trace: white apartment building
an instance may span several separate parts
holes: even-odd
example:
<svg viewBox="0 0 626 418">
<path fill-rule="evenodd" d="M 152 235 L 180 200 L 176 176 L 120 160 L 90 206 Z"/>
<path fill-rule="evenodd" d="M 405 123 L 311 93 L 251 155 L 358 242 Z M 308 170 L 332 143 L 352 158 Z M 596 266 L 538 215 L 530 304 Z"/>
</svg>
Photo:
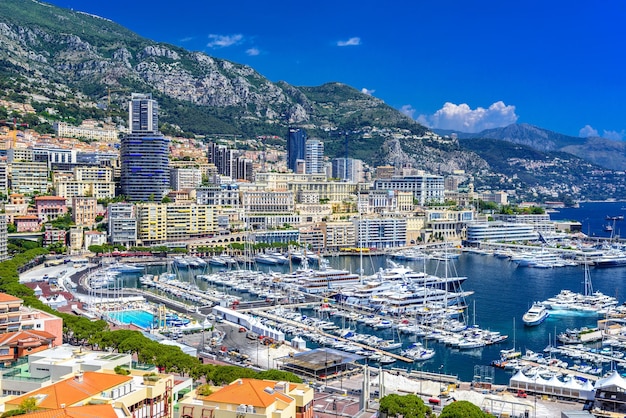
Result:
<svg viewBox="0 0 626 418">
<path fill-rule="evenodd" d="M 324 152 L 324 143 L 316 139 L 310 139 L 306 141 L 305 150 L 305 159 L 306 163 L 305 168 L 305 172 L 308 174 L 318 174 L 325 173 L 324 160 L 323 162 Z"/>
<path fill-rule="evenodd" d="M 404 246 L 406 242 L 406 237 L 407 223 L 405 218 L 364 218 L 353 220 L 356 230 L 356 246 L 366 248 L 376 248 L 378 249 Z"/>
<path fill-rule="evenodd" d="M 353 247 L 357 246 L 356 231 L 356 226 L 353 222 L 345 221 L 340 221 L 336 222 L 329 222 L 325 224 L 325 240 L 326 250 L 331 251 L 339 251 L 340 248 Z"/>
<path fill-rule="evenodd" d="M 496 214 L 492 215 L 495 220 L 509 223 L 522 224 L 527 224 L 533 226 L 534 230 L 540 233 L 553 233 L 556 229 L 555 223 L 550 220 L 550 215 L 546 213 L 544 214 Z"/>
<path fill-rule="evenodd" d="M 431 202 L 444 202 L 444 180 L 443 176 L 426 174 L 400 177 L 395 176 L 390 179 L 378 179 L 374 181 L 374 190 L 397 191 L 408 191 L 413 193 L 414 197 L 418 201 L 421 206 Z"/>
<path fill-rule="evenodd" d="M 245 213 L 268 214 L 289 213 L 293 213 L 295 209 L 295 204 L 294 193 L 289 191 L 244 191 L 242 194 L 242 207 Z"/>
<path fill-rule="evenodd" d="M 137 223 L 135 205 L 128 203 L 116 203 L 108 205 L 107 209 L 108 220 L 109 242 L 112 244 L 121 244 L 128 247 L 136 245 L 137 241 Z"/>
<path fill-rule="evenodd" d="M 490 241 L 501 242 L 517 242 L 534 241 L 538 240 L 539 235 L 534 229 L 532 225 L 526 224 L 519 224 L 503 222 L 484 222 L 468 224 L 467 229 L 467 242 L 473 244 Z"/>
<path fill-rule="evenodd" d="M 80 138 L 97 140 L 102 141 L 114 141 L 118 139 L 118 133 L 117 129 L 110 127 L 98 127 L 94 121 L 86 120 L 79 126 L 73 126 L 63 122 L 54 122 L 53 127 L 57 136 L 63 138 Z"/>
<path fill-rule="evenodd" d="M 170 168 L 170 186 L 172 190 L 189 190 L 196 189 L 202 182 L 202 171 L 198 168 Z"/>
<path fill-rule="evenodd" d="M 19 162 L 14 162 L 9 165 L 9 178 L 10 187 L 13 193 L 28 194 L 32 194 L 36 192 L 40 194 L 45 194 L 48 190 L 48 165 L 44 162 L 27 162 L 17 161 Z"/>
</svg>

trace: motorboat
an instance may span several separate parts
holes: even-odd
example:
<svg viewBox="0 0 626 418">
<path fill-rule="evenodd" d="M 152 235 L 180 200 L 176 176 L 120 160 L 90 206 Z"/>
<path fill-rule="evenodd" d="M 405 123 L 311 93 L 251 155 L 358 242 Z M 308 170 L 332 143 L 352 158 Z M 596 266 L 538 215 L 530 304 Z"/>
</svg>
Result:
<svg viewBox="0 0 626 418">
<path fill-rule="evenodd" d="M 522 320 L 526 326 L 535 326 L 540 324 L 549 316 L 549 312 L 546 307 L 539 303 L 533 303 L 530 309 L 523 315 Z"/>
</svg>

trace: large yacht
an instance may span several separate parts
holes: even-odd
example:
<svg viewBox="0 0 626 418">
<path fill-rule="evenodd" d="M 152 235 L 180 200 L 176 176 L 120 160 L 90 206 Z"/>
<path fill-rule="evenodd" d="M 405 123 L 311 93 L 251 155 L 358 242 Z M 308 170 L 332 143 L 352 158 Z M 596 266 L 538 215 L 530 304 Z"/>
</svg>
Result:
<svg viewBox="0 0 626 418">
<path fill-rule="evenodd" d="M 540 303 L 533 303 L 530 309 L 523 315 L 522 320 L 526 326 L 535 326 L 541 324 L 549 315 L 548 310 Z"/>
</svg>

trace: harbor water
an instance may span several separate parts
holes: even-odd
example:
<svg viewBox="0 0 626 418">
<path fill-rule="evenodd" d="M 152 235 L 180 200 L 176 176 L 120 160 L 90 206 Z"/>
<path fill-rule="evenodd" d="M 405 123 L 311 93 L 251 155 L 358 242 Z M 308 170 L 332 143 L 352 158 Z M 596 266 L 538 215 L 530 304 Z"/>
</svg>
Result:
<svg viewBox="0 0 626 418">
<path fill-rule="evenodd" d="M 521 317 L 535 301 L 542 301 L 554 296 L 564 289 L 583 293 L 584 271 L 583 266 L 542 269 L 522 267 L 511 261 L 493 256 L 470 253 L 462 253 L 459 258 L 449 263 L 455 270 L 448 275 L 467 276 L 462 289 L 475 292 L 466 299 L 468 307 L 466 319 L 469 325 L 475 324 L 481 328 L 508 335 L 508 339 L 502 343 L 471 350 L 455 350 L 433 340 L 427 341 L 428 347 L 436 350 L 436 356 L 424 362 L 410 364 L 397 362 L 390 366 L 456 375 L 462 380 L 471 381 L 478 374 L 495 372 L 494 383 L 506 384 L 511 374 L 502 370 L 489 368 L 490 363 L 500 357 L 500 350 L 514 348 L 523 352 L 527 349 L 540 353 L 549 343 L 554 344 L 555 336 L 569 328 L 594 327 L 600 317 L 588 314 L 551 315 L 546 321 L 535 327 L 524 326 Z M 617 298 L 621 304 L 626 300 L 626 267 L 614 268 L 591 268 L 591 278 L 594 290 Z M 605 215 L 618 216 L 625 203 L 615 203 L 593 208 L 593 204 L 581 204 L 581 209 L 568 209 L 554 215 L 552 219 L 580 219 L 584 226 L 602 232 L 601 228 Z M 362 263 L 365 275 L 371 275 L 386 265 L 386 256 L 363 255 L 362 259 L 358 256 L 341 256 L 327 258 L 331 267 L 358 272 Z M 441 261 L 401 261 L 414 270 L 444 276 L 445 272 Z M 377 331 L 359 324 L 358 332 L 382 335 L 385 339 L 398 339 L 391 329 Z M 192 280 L 196 272 L 188 269 L 179 271 L 181 280 Z M 266 271 L 288 271 L 288 266 L 259 266 Z M 416 338 L 402 335 L 406 347 Z M 137 285 L 136 279 L 128 277 L 127 286 Z M 148 272 L 154 274 L 161 272 L 157 267 L 150 267 Z M 202 289 L 207 284 L 197 279 L 196 284 Z M 211 273 L 211 267 L 207 267 L 205 273 Z"/>
</svg>

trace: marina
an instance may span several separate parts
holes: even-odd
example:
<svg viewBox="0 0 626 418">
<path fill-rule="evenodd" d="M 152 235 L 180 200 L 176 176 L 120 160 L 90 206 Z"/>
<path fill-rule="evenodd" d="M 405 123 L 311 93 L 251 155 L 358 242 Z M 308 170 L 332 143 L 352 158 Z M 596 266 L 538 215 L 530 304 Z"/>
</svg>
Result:
<svg viewBox="0 0 626 418">
<path fill-rule="evenodd" d="M 569 313 L 556 312 L 539 325 L 529 327 L 517 320 L 518 326 L 511 327 L 513 315 L 520 319 L 526 311 L 520 302 L 546 299 L 567 287 L 574 291 L 580 287 L 585 268 L 569 266 L 559 269 L 525 269 L 506 258 L 463 251 L 452 262 L 457 270 L 444 280 L 434 280 L 428 276 L 445 277 L 446 272 L 441 260 L 396 261 L 395 265 L 387 263 L 387 257 L 376 256 L 352 257 L 328 257 L 331 271 L 340 271 L 352 280 L 362 261 L 367 281 L 345 284 L 341 293 L 326 284 L 325 290 L 333 290 L 325 305 L 322 293 L 306 291 L 296 279 L 300 273 L 288 271 L 289 266 L 263 266 L 254 271 L 238 270 L 223 271 L 212 266 L 181 269 L 177 276 L 164 270 L 163 266 L 145 266 L 145 275 L 120 274 L 125 287 L 136 287 L 181 299 L 193 296 L 201 299 L 183 301 L 191 308 L 228 301 L 227 305 L 243 312 L 248 303 L 279 306 L 288 311 L 290 305 L 298 305 L 290 312 L 301 317 L 296 322 L 302 324 L 306 319 L 318 321 L 324 328 L 314 332 L 282 324 L 274 319 L 270 325 L 283 327 L 287 340 L 303 336 L 310 347 L 327 346 L 354 352 L 361 350 L 365 361 L 389 367 L 455 374 L 462 380 L 473 380 L 475 365 L 488 365 L 500 356 L 500 350 L 514 346 L 519 351 L 531 350 L 540 353 L 551 338 L 569 329 L 596 326 L 599 316 L 582 311 Z M 440 306 L 441 312 L 456 310 L 459 321 L 448 320 L 427 322 L 415 312 L 397 312 L 392 309 L 377 309 L 367 306 L 350 306 L 349 298 L 369 288 L 377 288 L 376 278 L 387 277 L 380 282 L 393 283 L 393 273 L 403 272 L 405 280 L 398 280 L 396 285 L 407 286 L 406 276 L 411 276 L 419 288 L 444 291 L 450 296 L 455 286 L 462 284 L 463 302 L 450 306 Z M 590 267 L 596 287 L 608 294 L 620 285 L 621 269 L 603 269 Z M 494 369 L 494 382 L 506 384 L 516 369 Z M 362 348 L 358 339 L 372 338 Z M 604 363 L 600 368 L 607 371 L 613 365 Z M 378 347 L 372 342 L 384 342 L 388 347 Z M 423 297 L 421 303 L 435 303 Z M 261 312 L 245 311 L 261 317 Z M 392 356 L 401 356 L 407 360 L 402 360 Z"/>
</svg>

